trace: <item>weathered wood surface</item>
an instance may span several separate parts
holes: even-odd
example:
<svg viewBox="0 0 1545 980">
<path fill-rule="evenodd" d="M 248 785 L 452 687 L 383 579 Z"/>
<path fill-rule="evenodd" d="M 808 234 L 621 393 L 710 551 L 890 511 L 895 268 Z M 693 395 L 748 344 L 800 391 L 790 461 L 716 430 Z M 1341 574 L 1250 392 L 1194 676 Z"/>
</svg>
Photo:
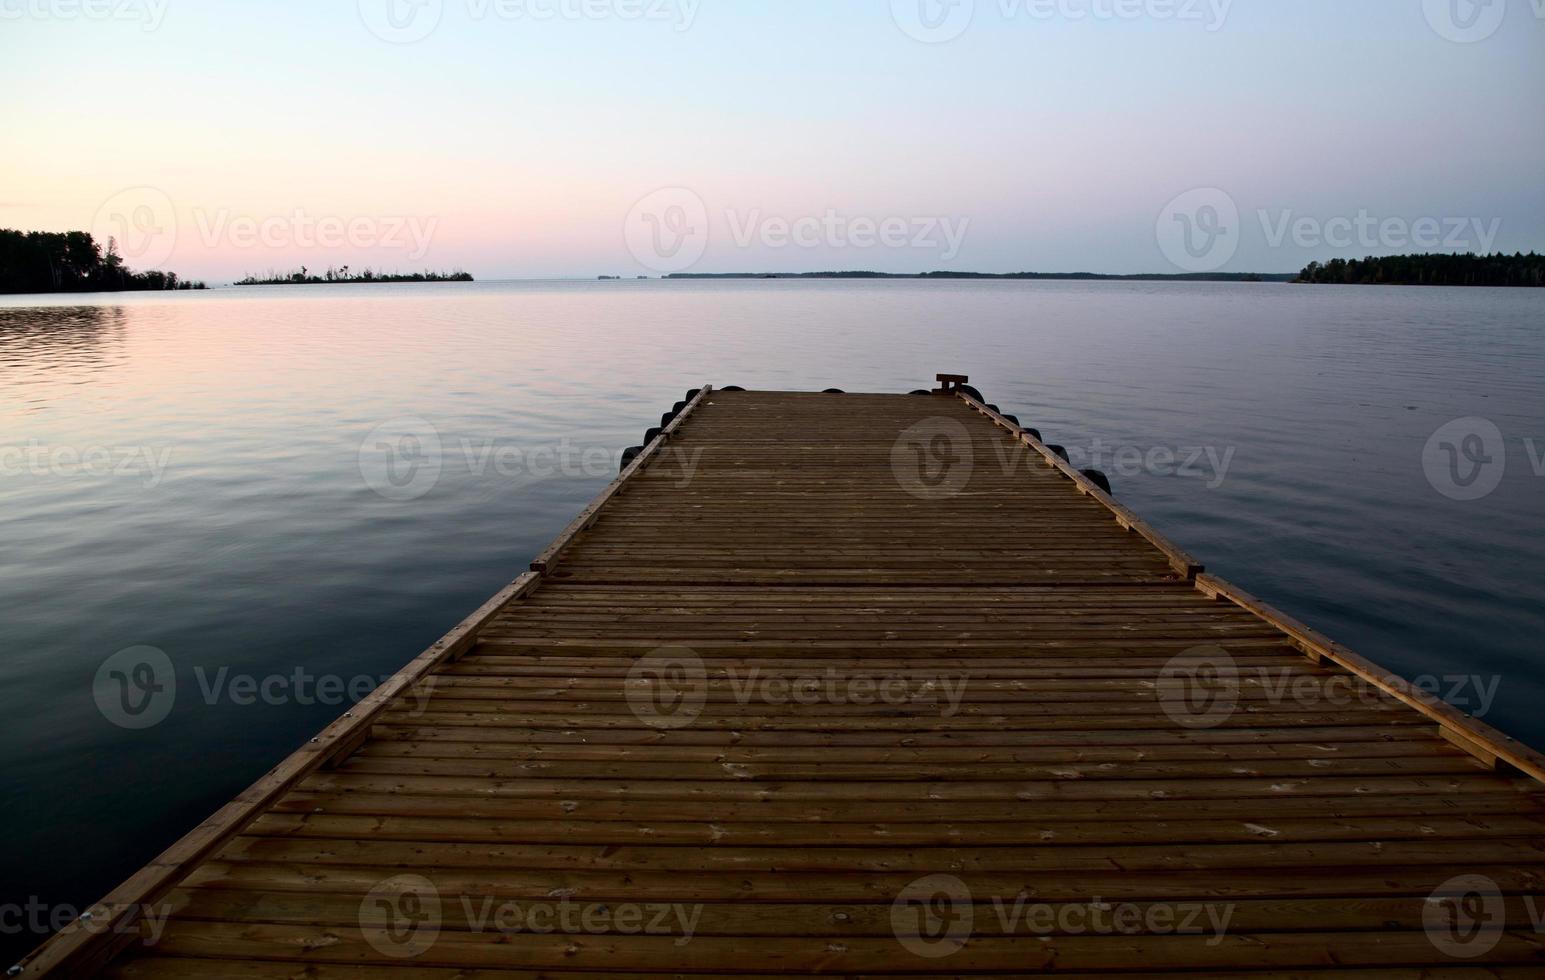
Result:
<svg viewBox="0 0 1545 980">
<path fill-rule="evenodd" d="M 369 712 L 367 740 L 348 727 L 330 765 L 294 764 L 242 819 L 215 827 L 135 894 L 173 911 L 163 929 L 42 952 L 25 974 L 83 975 L 112 953 L 108 974 L 122 978 L 498 978 L 796 974 L 986 976 L 1062 971 L 1111 977 L 1527 977 L 1545 972 L 1545 796 L 1539 783 L 1504 765 L 1536 766 L 1536 753 L 1365 680 L 1385 677 L 1341 647 L 1315 656 L 1317 639 L 1219 581 L 1048 453 L 1038 441 L 967 397 L 712 392 L 543 558 L 539 584 L 521 583 Z M 1121 909 L 1137 927 L 1089 921 Z"/>
</svg>

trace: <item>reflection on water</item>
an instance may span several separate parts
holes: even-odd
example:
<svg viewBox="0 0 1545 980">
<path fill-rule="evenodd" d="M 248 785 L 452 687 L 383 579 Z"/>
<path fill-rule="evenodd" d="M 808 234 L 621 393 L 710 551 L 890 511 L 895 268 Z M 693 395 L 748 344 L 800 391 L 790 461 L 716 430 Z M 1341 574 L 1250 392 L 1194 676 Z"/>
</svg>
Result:
<svg viewBox="0 0 1545 980">
<path fill-rule="evenodd" d="M 81 306 L 29 309 L 0 306 L 0 377 L 9 385 L 36 384 L 46 380 L 80 381 L 93 372 L 110 369 L 120 362 L 128 317 L 124 308 L 113 306 Z M 49 366 L 46 372 L 39 370 L 43 366 Z"/>
<path fill-rule="evenodd" d="M 1545 452 L 1541 299 L 1526 291 L 1337 289 L 1258 285 L 1026 283 L 785 282 L 505 284 L 276 288 L 159 296 L 0 299 L 0 713 L 0 838 L 0 901 L 90 902 L 339 713 L 306 678 L 369 679 L 388 675 L 513 576 L 616 471 L 615 458 L 688 389 L 704 382 L 771 388 L 910 391 L 942 371 L 964 371 L 994 401 L 1112 476 L 1118 495 L 1217 571 L 1404 673 L 1501 678 L 1488 720 L 1542 743 L 1540 642 L 1545 630 L 1539 583 L 1545 569 L 1539 453 Z M 1443 495 L 1423 467 L 1424 447 L 1443 424 L 1474 415 L 1497 426 L 1507 463 L 1494 492 L 1466 502 Z M 115 724 L 93 694 L 104 660 L 135 645 L 166 652 L 176 695 L 159 724 L 137 729 Z M 237 678 L 290 677 L 271 704 L 232 696 Z M 382 481 L 375 445 L 401 454 L 402 470 Z"/>
</svg>

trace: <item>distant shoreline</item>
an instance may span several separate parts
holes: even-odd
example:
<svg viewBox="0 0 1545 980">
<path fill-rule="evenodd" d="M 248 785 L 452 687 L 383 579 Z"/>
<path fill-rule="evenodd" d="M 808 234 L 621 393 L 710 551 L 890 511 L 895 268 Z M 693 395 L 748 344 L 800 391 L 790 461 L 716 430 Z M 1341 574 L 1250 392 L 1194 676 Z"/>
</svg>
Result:
<svg viewBox="0 0 1545 980">
<path fill-rule="evenodd" d="M 1297 273 L 1202 273 L 1158 274 L 1043 273 L 1029 272 L 1007 273 L 955 272 L 940 271 L 924 273 L 887 273 L 864 271 L 829 271 L 794 273 L 676 273 L 661 277 L 666 280 L 721 279 L 825 279 L 1010 280 L 1103 281 L 1258 282 L 1293 282 L 1297 277 Z"/>
<path fill-rule="evenodd" d="M 1054 281 L 1205 282 L 1222 283 L 1285 283 L 1323 285 L 1417 285 L 1474 287 L 1545 287 L 1545 256 L 1532 252 L 1527 253 L 1481 255 L 1433 253 L 1331 260 L 1325 263 L 1312 262 L 1298 273 L 1148 273 L 1130 274 L 1013 272 L 996 273 L 937 271 L 922 273 L 887 273 L 868 271 L 834 271 L 791 273 L 674 273 L 661 278 L 688 280 L 745 279 L 852 279 Z"/>
</svg>

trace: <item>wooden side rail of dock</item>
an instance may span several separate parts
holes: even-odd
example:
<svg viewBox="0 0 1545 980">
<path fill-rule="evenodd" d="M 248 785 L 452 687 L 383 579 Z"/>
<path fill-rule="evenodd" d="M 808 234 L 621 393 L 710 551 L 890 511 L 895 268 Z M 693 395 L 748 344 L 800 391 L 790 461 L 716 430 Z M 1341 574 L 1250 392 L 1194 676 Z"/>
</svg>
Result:
<svg viewBox="0 0 1545 980">
<path fill-rule="evenodd" d="M 985 977 L 1056 972 L 1107 977 L 1536 977 L 1545 975 L 1545 758 L 1218 579 L 957 376 L 941 376 L 941 391 L 907 396 L 698 389 L 529 570 L 373 694 L 11 971 L 25 977 L 410 980 L 800 975 Z"/>
</svg>

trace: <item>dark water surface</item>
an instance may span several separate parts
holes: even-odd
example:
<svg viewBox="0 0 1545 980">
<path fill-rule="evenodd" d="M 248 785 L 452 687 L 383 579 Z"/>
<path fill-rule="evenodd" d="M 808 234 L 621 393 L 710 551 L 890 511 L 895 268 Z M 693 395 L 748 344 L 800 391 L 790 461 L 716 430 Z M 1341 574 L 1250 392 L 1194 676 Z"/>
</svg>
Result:
<svg viewBox="0 0 1545 980">
<path fill-rule="evenodd" d="M 57 908 L 90 904 L 341 712 L 338 688 L 388 676 L 510 579 L 616 472 L 616 454 L 695 385 L 900 392 L 926 385 L 937 371 L 967 372 L 988 398 L 1111 475 L 1118 496 L 1219 573 L 1404 675 L 1445 678 L 1446 693 L 1511 734 L 1545 744 L 1545 491 L 1544 296 L 1525 291 L 1215 285 L 771 281 L 290 287 L 175 295 L 0 299 L 0 884 L 0 902 Z M 142 645 L 161 649 L 175 666 L 176 694 L 154 726 L 128 729 L 98 673 L 111 654 Z M 32 916 L 0 937 L 11 956 L 38 942 Z M 377 445 L 404 452 L 391 483 Z M 250 698 L 241 678 L 269 684 Z"/>
</svg>

